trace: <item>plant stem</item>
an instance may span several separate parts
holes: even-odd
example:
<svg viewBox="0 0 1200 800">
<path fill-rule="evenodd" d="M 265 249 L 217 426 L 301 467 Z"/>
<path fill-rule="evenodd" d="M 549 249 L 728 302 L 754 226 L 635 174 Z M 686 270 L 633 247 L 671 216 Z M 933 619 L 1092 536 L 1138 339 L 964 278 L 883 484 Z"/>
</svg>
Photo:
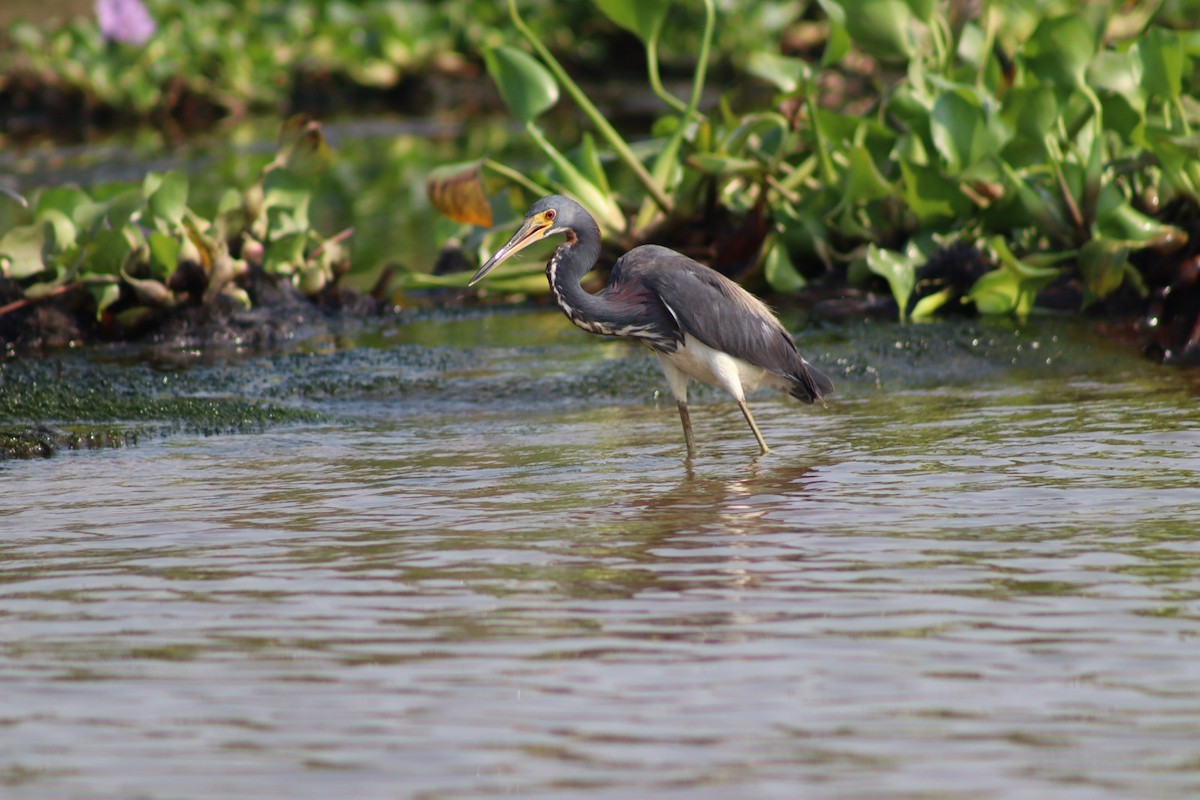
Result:
<svg viewBox="0 0 1200 800">
<path fill-rule="evenodd" d="M 613 149 L 620 160 L 624 162 L 662 210 L 669 214 L 673 209 L 673 202 L 663 191 L 620 135 L 572 79 L 561 65 L 524 22 L 517 10 L 515 0 L 509 0 L 509 11 L 515 26 L 567 92 Z"/>
</svg>

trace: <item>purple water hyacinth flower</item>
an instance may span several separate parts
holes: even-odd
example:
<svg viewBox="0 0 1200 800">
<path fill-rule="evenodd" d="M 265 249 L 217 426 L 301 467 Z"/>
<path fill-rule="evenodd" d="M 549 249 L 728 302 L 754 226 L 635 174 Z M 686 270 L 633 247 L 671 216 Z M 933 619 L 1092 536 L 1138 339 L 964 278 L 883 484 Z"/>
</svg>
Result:
<svg viewBox="0 0 1200 800">
<path fill-rule="evenodd" d="M 156 25 L 141 0 L 96 0 L 95 7 L 100 31 L 106 40 L 119 42 L 138 46 L 142 45 L 152 37 L 156 30 Z"/>
</svg>

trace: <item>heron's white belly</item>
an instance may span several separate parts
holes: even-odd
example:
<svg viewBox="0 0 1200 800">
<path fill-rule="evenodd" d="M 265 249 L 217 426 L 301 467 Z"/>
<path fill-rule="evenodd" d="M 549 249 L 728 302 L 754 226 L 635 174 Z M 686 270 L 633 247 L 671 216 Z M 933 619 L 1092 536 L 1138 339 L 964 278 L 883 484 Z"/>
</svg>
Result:
<svg viewBox="0 0 1200 800">
<path fill-rule="evenodd" d="M 683 387 L 676 385 L 681 376 L 686 376 L 702 382 L 724 388 L 737 399 L 744 399 L 745 394 L 756 390 L 762 385 L 778 389 L 787 389 L 786 380 L 760 367 L 707 346 L 689 335 L 685 335 L 683 343 L 674 353 L 658 353 L 674 393 L 686 397 L 686 379 L 683 379 Z M 672 369 L 683 375 L 673 377 Z"/>
</svg>

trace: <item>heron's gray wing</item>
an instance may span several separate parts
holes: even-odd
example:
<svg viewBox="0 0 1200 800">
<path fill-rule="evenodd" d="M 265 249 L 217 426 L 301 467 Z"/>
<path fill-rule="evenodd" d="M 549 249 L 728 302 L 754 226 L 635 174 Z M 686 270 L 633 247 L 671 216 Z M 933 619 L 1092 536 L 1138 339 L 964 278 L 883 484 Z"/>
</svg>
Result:
<svg viewBox="0 0 1200 800">
<path fill-rule="evenodd" d="M 797 386 L 793 393 L 802 400 L 818 399 L 833 389 L 831 382 L 809 365 L 798 352 L 791 336 L 766 305 L 731 280 L 710 268 L 671 250 L 655 246 L 642 246 L 629 253 L 626 270 L 637 272 L 637 282 L 650 288 L 672 315 L 681 331 L 711 347 L 795 381 Z"/>
</svg>

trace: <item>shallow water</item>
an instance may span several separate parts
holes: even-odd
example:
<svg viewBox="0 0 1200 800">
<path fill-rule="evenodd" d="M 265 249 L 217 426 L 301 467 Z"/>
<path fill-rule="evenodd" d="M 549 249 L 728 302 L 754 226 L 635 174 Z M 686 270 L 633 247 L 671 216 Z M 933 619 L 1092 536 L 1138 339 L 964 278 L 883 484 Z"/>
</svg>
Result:
<svg viewBox="0 0 1200 800">
<path fill-rule="evenodd" d="M 1143 363 L 1067 325 L 854 328 L 805 334 L 802 349 L 834 375 L 840 390 L 824 411 L 766 395 L 751 401 L 773 454 L 760 458 L 736 407 L 702 390 L 692 411 L 701 455 L 686 464 L 673 401 L 652 394 L 666 385 L 646 354 L 576 333 L 554 312 L 534 312 L 396 326 L 285 356 L 206 368 L 247 395 L 321 408 L 331 421 L 242 436 L 165 438 L 122 449 L 0 464 L 0 743 L 0 789 L 10 798 L 429 798 L 510 796 L 584 798 L 1067 798 L 1196 797 L 1200 788 L 1200 440 L 1195 377 Z"/>
</svg>

